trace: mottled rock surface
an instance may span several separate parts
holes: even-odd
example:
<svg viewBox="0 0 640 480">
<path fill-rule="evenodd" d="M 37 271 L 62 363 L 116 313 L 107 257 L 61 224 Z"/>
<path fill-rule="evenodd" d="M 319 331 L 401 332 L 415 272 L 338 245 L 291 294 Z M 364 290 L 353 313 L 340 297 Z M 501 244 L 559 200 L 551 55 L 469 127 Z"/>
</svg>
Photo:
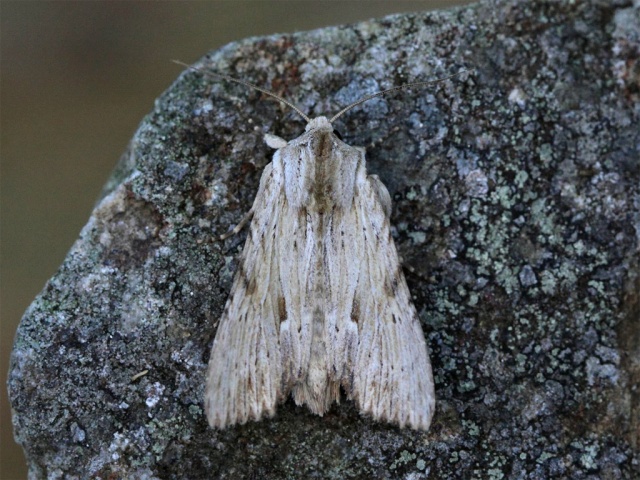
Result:
<svg viewBox="0 0 640 480">
<path fill-rule="evenodd" d="M 221 243 L 216 237 L 240 220 L 252 203 L 262 170 L 272 154 L 261 138 L 266 131 L 291 139 L 303 132 L 304 121 L 258 93 L 190 71 L 183 74 L 160 98 L 135 135 L 89 221 L 62 266 L 24 315 L 15 340 L 9 383 L 16 438 L 26 448 L 31 478 L 529 478 L 638 478 L 640 474 L 640 308 L 639 304 L 640 172 L 640 15 L 630 2 L 484 2 L 457 10 L 403 15 L 311 32 L 247 39 L 207 55 L 198 66 L 234 75 L 281 93 L 312 115 L 331 112 L 364 95 L 408 81 L 438 78 L 468 67 L 476 71 L 426 89 L 403 92 L 369 102 L 342 117 L 337 126 L 347 143 L 367 147 L 370 171 L 379 174 L 394 198 L 394 236 L 405 263 L 417 272 L 407 276 L 431 351 L 438 401 L 436 417 L 429 433 L 399 429 L 361 417 L 350 402 L 343 402 L 322 419 L 287 401 L 275 418 L 218 432 L 209 429 L 202 411 L 203 379 L 210 348 L 246 232 Z"/>
</svg>

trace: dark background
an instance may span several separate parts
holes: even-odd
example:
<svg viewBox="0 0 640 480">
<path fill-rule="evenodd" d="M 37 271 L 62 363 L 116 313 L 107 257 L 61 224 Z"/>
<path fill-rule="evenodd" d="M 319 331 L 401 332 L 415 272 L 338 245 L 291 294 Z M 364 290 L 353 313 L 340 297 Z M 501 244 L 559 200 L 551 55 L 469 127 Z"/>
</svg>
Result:
<svg viewBox="0 0 640 480">
<path fill-rule="evenodd" d="M 26 478 L 26 468 L 22 450 L 13 440 L 5 382 L 14 333 L 23 312 L 57 269 L 88 218 L 100 191 L 142 118 L 152 107 L 153 101 L 183 70 L 169 61 L 175 58 L 191 63 L 210 50 L 244 37 L 311 29 L 353 22 L 394 13 L 441 8 L 469 2 L 464 0 L 448 1 L 311 1 L 243 1 L 153 2 L 131 1 L 64 2 L 30 2 L 2 0 L 0 4 L 0 220 L 0 398 L 0 480 Z"/>
</svg>

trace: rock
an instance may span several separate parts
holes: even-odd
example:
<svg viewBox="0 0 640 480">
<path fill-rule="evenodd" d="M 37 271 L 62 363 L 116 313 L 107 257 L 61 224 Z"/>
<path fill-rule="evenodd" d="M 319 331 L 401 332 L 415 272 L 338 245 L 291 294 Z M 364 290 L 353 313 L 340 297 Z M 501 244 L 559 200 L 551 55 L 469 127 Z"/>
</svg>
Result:
<svg viewBox="0 0 640 480">
<path fill-rule="evenodd" d="M 267 131 L 291 140 L 303 131 L 305 123 L 292 112 L 254 91 L 192 71 L 184 72 L 144 119 L 87 224 L 62 266 L 24 315 L 15 340 L 9 380 L 15 435 L 27 453 L 31 478 L 548 478 L 638 478 L 640 474 L 640 275 L 640 15 L 630 2 L 529 2 L 513 1 L 483 3 L 447 11 L 399 15 L 349 26 L 245 40 L 208 54 L 197 66 L 239 77 L 279 93 L 313 116 L 331 112 L 365 95 L 409 81 L 436 79 L 469 67 L 474 72 L 425 88 L 401 92 L 363 104 L 340 119 L 336 125 L 347 143 L 367 147 L 370 171 L 379 175 L 394 197 L 394 237 L 405 262 L 416 272 L 407 276 L 431 351 L 439 406 L 429 433 L 402 430 L 361 417 L 351 402 L 343 402 L 322 419 L 288 400 L 273 418 L 217 432 L 208 428 L 202 406 L 204 375 L 210 348 L 246 232 L 222 243 L 216 237 L 237 223 L 251 206 L 262 170 L 272 156 L 262 137 Z"/>
</svg>

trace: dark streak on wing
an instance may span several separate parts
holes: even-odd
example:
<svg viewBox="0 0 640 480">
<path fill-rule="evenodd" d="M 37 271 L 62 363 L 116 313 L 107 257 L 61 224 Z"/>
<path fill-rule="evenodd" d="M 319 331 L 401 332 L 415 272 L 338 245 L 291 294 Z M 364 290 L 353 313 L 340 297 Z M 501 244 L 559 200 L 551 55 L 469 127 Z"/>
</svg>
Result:
<svg viewBox="0 0 640 480">
<path fill-rule="evenodd" d="M 256 286 L 256 282 L 255 277 L 247 272 L 244 267 L 244 259 L 241 259 L 238 265 L 238 269 L 236 274 L 236 278 L 241 280 L 247 295 L 251 295 L 255 290 Z"/>
<path fill-rule="evenodd" d="M 389 297 L 393 297 L 394 295 L 393 284 L 390 276 L 386 275 L 385 277 L 383 286 L 385 294 Z"/>
<path fill-rule="evenodd" d="M 301 206 L 298 210 L 299 222 L 302 223 L 306 222 L 307 216 L 307 209 L 305 206 Z"/>
<path fill-rule="evenodd" d="M 359 301 L 355 298 L 354 298 L 350 317 L 353 322 L 355 322 L 358 327 L 360 326 L 360 319 L 361 321 L 360 314 L 361 316 Z"/>
<path fill-rule="evenodd" d="M 278 310 L 279 318 L 281 323 L 287 320 L 286 304 L 286 300 L 283 296 L 279 296 L 277 301 L 278 303 Z"/>
<path fill-rule="evenodd" d="M 257 282 L 256 281 L 255 276 L 251 276 L 248 280 L 246 277 L 242 277 L 244 278 L 246 293 L 247 297 L 248 296 L 252 295 L 255 291 L 257 286 Z"/>
</svg>

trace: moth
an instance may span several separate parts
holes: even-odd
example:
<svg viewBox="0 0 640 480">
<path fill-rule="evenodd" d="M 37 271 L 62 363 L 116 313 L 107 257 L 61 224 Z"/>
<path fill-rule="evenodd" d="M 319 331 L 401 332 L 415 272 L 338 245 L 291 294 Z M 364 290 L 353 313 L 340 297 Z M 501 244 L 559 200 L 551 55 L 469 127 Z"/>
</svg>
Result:
<svg viewBox="0 0 640 480">
<path fill-rule="evenodd" d="M 304 405 L 321 417 L 341 396 L 341 387 L 362 413 L 376 420 L 427 431 L 435 410 L 434 382 L 425 338 L 402 271 L 390 229 L 391 198 L 379 177 L 367 173 L 364 149 L 346 144 L 333 131 L 332 123 L 344 113 L 369 99 L 403 88 L 434 83 L 422 82 L 407 84 L 370 95 L 346 107 L 330 119 L 323 116 L 310 119 L 301 110 L 272 92 L 227 75 L 205 72 L 219 78 L 248 86 L 287 104 L 307 121 L 305 133 L 290 142 L 269 134 L 264 139 L 276 151 L 271 162 L 264 169 L 253 205 L 240 224 L 222 239 L 238 231 L 250 220 L 248 236 L 211 350 L 207 371 L 204 403 L 209 425 L 218 429 L 274 415 L 277 405 L 291 395 L 297 405 Z"/>
</svg>

